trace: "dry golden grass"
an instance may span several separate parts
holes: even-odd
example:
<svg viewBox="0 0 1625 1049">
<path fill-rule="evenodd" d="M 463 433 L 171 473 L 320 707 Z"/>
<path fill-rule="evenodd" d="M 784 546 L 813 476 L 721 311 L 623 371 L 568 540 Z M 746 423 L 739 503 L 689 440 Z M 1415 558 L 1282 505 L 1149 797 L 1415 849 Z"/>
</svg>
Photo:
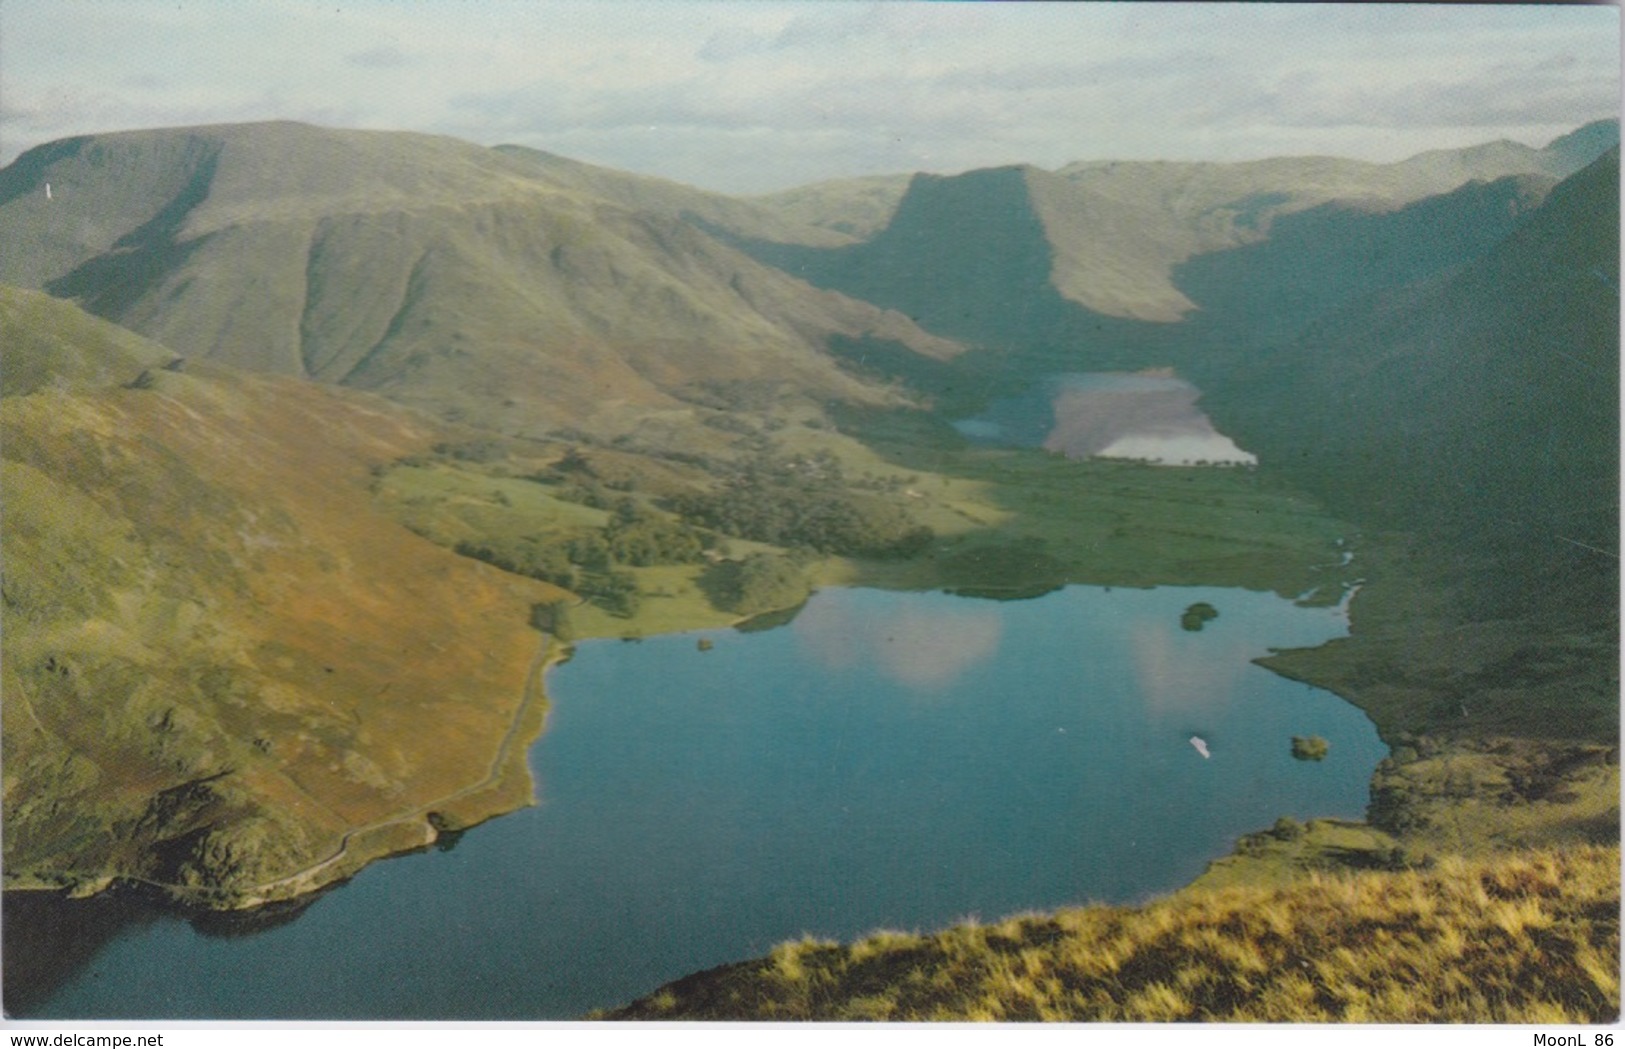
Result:
<svg viewBox="0 0 1625 1049">
<path fill-rule="evenodd" d="M 1602 1022 L 1619 1016 L 1619 847 L 1586 846 L 1565 850 L 1528 851 L 1492 860 L 1444 859 L 1431 870 L 1330 875 L 1311 873 L 1284 887 L 1195 888 L 1138 908 L 1092 907 L 953 928 L 931 936 L 885 933 L 847 947 L 809 939 L 779 946 L 767 957 L 680 980 L 612 1015 L 615 1019 L 1210 1021 L 1293 1022 Z"/>
</svg>

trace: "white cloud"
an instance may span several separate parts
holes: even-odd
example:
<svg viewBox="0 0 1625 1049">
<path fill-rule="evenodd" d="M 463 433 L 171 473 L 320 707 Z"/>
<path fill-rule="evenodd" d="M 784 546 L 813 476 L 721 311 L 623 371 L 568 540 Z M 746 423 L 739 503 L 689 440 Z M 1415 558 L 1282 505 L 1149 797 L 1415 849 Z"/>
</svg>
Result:
<svg viewBox="0 0 1625 1049">
<path fill-rule="evenodd" d="M 921 168 L 946 171 L 1022 160 L 1050 167 L 1090 158 L 1240 159 L 1283 153 L 1336 152 L 1378 159 L 1509 135 L 1538 144 L 1591 118 L 1618 113 L 1619 29 L 1617 9 L 1342 5 L 521 2 L 259 0 L 240 4 L 7 0 L 0 7 L 0 160 L 51 137 L 123 127 L 278 118 L 439 132 L 490 144 L 508 140 L 723 189 L 764 190 L 824 177 Z"/>
</svg>

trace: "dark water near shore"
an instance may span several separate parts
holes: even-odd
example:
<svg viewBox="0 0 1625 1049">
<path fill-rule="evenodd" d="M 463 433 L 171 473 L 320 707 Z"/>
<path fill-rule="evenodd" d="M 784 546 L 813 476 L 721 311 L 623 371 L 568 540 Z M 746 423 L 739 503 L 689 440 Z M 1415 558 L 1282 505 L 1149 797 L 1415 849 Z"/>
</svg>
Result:
<svg viewBox="0 0 1625 1049">
<path fill-rule="evenodd" d="M 1300 608 L 1273 595 L 1214 589 L 1112 590 L 1074 586 L 1032 601 L 992 602 L 938 595 L 839 589 L 818 594 L 788 627 L 756 633 L 717 631 L 630 642 L 588 642 L 549 679 L 555 709 L 532 755 L 541 805 L 474 828 L 451 848 L 379 862 L 286 922 L 243 934 L 103 901 L 7 908 L 7 1008 L 16 1017 L 565 1018 L 628 1000 L 691 971 L 752 956 L 801 934 L 847 939 L 880 927 L 922 929 L 1093 900 L 1129 902 L 1185 884 L 1243 833 L 1269 826 L 1278 816 L 1359 816 L 1382 747 L 1365 715 L 1330 694 L 1276 676 L 1248 662 L 1275 647 L 1313 646 L 1346 630 L 1336 610 Z M 18 961 L 18 950 L 45 951 L 64 920 L 101 943 L 52 973 Z M 1326 762 L 1296 762 L 1289 738 L 1313 733 L 1332 743 Z M 1180 612 L 1200 600 L 1220 611 L 1199 633 L 1180 629 Z M 1204 761 L 1188 740 L 1203 737 L 1213 756 Z"/>
</svg>

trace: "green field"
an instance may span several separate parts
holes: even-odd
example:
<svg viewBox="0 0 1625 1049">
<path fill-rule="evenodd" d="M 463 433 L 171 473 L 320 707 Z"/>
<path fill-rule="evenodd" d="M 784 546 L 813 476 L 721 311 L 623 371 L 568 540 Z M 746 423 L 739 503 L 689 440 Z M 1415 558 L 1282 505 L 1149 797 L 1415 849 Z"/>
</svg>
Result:
<svg viewBox="0 0 1625 1049">
<path fill-rule="evenodd" d="M 1268 590 L 1320 604 L 1336 603 L 1355 577 L 1339 563 L 1337 543 L 1353 529 L 1319 511 L 1313 502 L 1248 469 L 1162 467 L 1104 461 L 1074 461 L 1039 450 L 978 448 L 903 420 L 878 417 L 853 434 L 794 423 L 774 430 L 774 453 L 794 462 L 821 453 L 838 463 L 846 485 L 911 525 L 927 527 L 935 538 L 914 557 L 870 557 L 804 550 L 724 533 L 709 533 L 707 561 L 687 564 L 615 565 L 637 581 L 637 611 L 625 615 L 584 599 L 572 617 L 576 637 L 635 637 L 722 625 L 742 618 L 717 605 L 704 581 L 718 563 L 762 553 L 795 556 L 814 585 L 859 585 L 903 589 L 956 589 L 1009 597 L 1076 583 L 1111 586 L 1208 585 Z M 566 448 L 517 442 L 479 462 L 446 454 L 398 463 L 380 471 L 373 488 L 380 508 L 418 533 L 449 549 L 477 539 L 497 543 L 561 543 L 606 531 L 614 503 L 630 503 L 651 516 L 681 524 L 682 515 L 669 509 L 675 495 L 719 490 L 712 476 L 654 456 L 591 448 L 575 450 L 587 465 L 579 475 L 557 473 Z"/>
</svg>

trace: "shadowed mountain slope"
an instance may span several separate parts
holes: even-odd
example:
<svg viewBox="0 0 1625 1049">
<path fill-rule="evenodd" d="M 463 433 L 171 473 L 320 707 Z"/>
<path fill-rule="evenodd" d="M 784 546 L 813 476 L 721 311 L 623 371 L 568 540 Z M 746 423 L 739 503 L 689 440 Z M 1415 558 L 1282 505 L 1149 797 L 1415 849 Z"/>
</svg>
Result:
<svg viewBox="0 0 1625 1049">
<path fill-rule="evenodd" d="M 1509 235 L 1528 212 L 1539 205 L 1555 181 L 1544 175 L 1521 175 L 1486 182 L 1473 180 L 1450 192 L 1428 197 L 1395 209 L 1337 201 L 1275 217 L 1267 239 L 1232 249 L 1202 254 L 1174 268 L 1176 285 L 1200 310 L 1188 319 L 1208 339 L 1256 343 L 1293 335 L 1326 312 L 1375 290 L 1402 285 L 1442 272 L 1481 255 Z"/>
<path fill-rule="evenodd" d="M 1516 176 L 1566 177 L 1619 141 L 1617 121 L 1599 121 L 1539 149 L 1508 142 L 1428 153 L 1389 165 L 1323 157 L 1283 158 L 1244 163 L 1092 162 L 1069 165 L 1053 173 L 1029 167 L 977 171 L 951 177 L 916 175 L 886 225 L 862 244 L 841 248 L 751 242 L 752 253 L 822 285 L 905 311 L 934 331 L 981 342 L 1056 348 L 1070 342 L 1094 347 L 1123 340 L 1156 346 L 1162 325 L 1183 318 L 1200 302 L 1177 268 L 1208 254 L 1273 240 L 1278 219 L 1318 207 L 1353 216 L 1378 216 L 1472 182 Z M 1343 239 L 1342 251 L 1369 235 L 1354 225 L 1318 230 Z M 811 195 L 798 201 L 803 222 L 817 222 Z M 1539 179 L 1521 184 L 1521 193 L 1534 194 L 1543 183 Z M 1434 214 L 1414 212 L 1413 233 Z M 1486 232 L 1491 243 L 1509 227 Z M 1411 279 L 1409 271 L 1394 275 L 1392 282 Z M 1457 245 L 1448 237 L 1441 253 Z"/>
<path fill-rule="evenodd" d="M 1075 167 L 1056 174 L 1029 167 L 990 169 L 949 177 L 916 175 L 886 227 L 864 242 L 834 249 L 747 239 L 741 243 L 756 256 L 824 287 L 902 311 L 926 328 L 985 348 L 965 363 L 1003 373 L 1130 368 L 1176 363 L 1269 334 L 1287 333 L 1366 291 L 1402 284 L 1469 261 L 1508 234 L 1552 183 L 1543 173 L 1450 187 L 1456 173 L 1494 165 L 1434 162 L 1383 166 L 1309 158 L 1242 165 L 1140 165 Z M 1512 151 L 1498 163 L 1541 169 L 1545 151 Z"/>
<path fill-rule="evenodd" d="M 806 396 L 877 402 L 885 395 L 850 378 L 822 351 L 830 337 L 873 338 L 937 357 L 951 356 L 958 347 L 923 333 L 904 318 L 791 279 L 716 241 L 659 200 L 683 190 L 663 184 L 638 199 L 657 210 L 632 210 L 625 187 L 657 181 L 595 173 L 584 165 L 548 165 L 456 141 L 414 134 L 340 131 L 277 123 L 89 136 L 38 147 L 0 173 L 0 236 L 26 249 L 7 253 L 0 278 L 66 298 L 193 357 L 376 390 L 399 400 L 513 429 L 573 426 L 623 433 L 651 413 L 682 413 L 692 388 L 717 383 L 783 384 Z"/>
<path fill-rule="evenodd" d="M 531 793 L 522 742 L 540 728 L 540 711 L 523 707 L 542 637 L 528 626 L 531 605 L 560 593 L 441 550 L 373 509 L 370 470 L 446 437 L 441 427 L 378 398 L 286 378 L 245 376 L 211 365 L 137 368 L 175 355 L 44 295 L 0 288 L 8 378 L 67 367 L 65 384 L 47 380 L 0 401 L 5 500 L 3 619 L 5 872 L 8 886 L 95 887 L 114 876 L 170 886 L 186 902 L 223 905 L 296 894 L 355 872 L 367 859 L 431 841 L 438 827 L 463 825 L 527 803 Z"/>
<path fill-rule="evenodd" d="M 982 341 L 1044 325 L 1049 311 L 1032 310 L 1047 281 L 1053 253 L 1025 189 L 1029 169 L 999 167 L 952 177 L 916 175 L 888 225 L 870 241 L 842 249 L 819 252 L 786 246 L 766 258 L 808 275 L 815 283 L 902 310 L 931 330 L 950 331 Z"/>
<path fill-rule="evenodd" d="M 1582 168 L 1619 141 L 1618 121 L 1609 120 L 1592 123 L 1539 149 L 1505 140 L 1464 149 L 1431 151 L 1394 164 L 1378 164 L 1332 157 L 1290 157 L 1235 163 L 1098 162 L 1069 165 L 1056 173 L 1067 184 L 1123 206 L 1144 220 L 1128 228 L 1156 242 L 1154 249 L 1140 244 L 1148 267 L 1137 276 L 1169 295 L 1170 268 L 1193 257 L 1274 237 L 1275 218 L 1339 200 L 1369 212 L 1380 212 L 1451 191 L 1472 180 L 1491 181 L 1515 175 L 1540 175 L 1559 180 Z M 1078 281 L 1074 270 L 1064 267 L 1057 270 L 1056 285 L 1071 298 L 1102 312 L 1154 320 L 1173 320 L 1191 305 L 1169 298 L 1154 309 L 1104 298 L 1093 301 L 1083 295 L 1090 282 Z M 1120 250 L 1121 238 L 1104 238 L 1096 230 L 1091 247 L 1067 237 L 1056 238 L 1064 254 Z"/>
<path fill-rule="evenodd" d="M 1618 148 L 1559 185 L 1517 229 L 1477 260 L 1451 273 L 1373 295 L 1321 320 L 1297 339 L 1204 378 L 1205 404 L 1225 428 L 1334 505 L 1375 524 L 1428 530 L 1492 565 L 1483 589 L 1498 593 L 1496 604 L 1567 605 L 1580 613 L 1614 606 L 1617 558 L 1619 309 Z"/>
</svg>

